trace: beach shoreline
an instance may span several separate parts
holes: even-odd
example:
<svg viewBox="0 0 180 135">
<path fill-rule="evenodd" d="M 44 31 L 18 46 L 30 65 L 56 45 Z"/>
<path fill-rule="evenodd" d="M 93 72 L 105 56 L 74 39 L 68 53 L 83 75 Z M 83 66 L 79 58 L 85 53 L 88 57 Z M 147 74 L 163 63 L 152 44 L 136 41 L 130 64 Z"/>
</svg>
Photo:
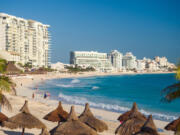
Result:
<svg viewBox="0 0 180 135">
<path fill-rule="evenodd" d="M 49 130 L 54 127 L 56 126 L 56 124 L 42 119 L 44 115 L 55 109 L 59 101 L 50 99 L 46 99 L 44 100 L 41 96 L 40 100 L 36 98 L 32 99 L 33 88 L 37 86 L 40 83 L 46 80 L 56 79 L 63 78 L 73 78 L 86 77 L 97 76 L 118 75 L 127 75 L 127 73 L 119 74 L 112 74 L 98 73 L 92 72 L 94 73 L 74 74 L 65 74 L 59 73 L 61 74 L 54 73 L 38 75 L 32 75 L 22 76 L 12 77 L 13 80 L 16 84 L 17 96 L 13 96 L 8 94 L 7 95 L 11 102 L 17 102 L 18 107 L 22 106 L 24 100 L 27 99 L 30 101 L 29 105 L 34 106 L 31 108 L 35 108 L 36 104 L 38 105 L 34 111 L 33 109 L 34 114 L 47 125 L 48 129 Z M 120 113 L 113 112 L 95 108 L 92 108 L 92 112 L 93 112 L 95 116 L 103 120 L 108 124 L 109 128 L 109 130 L 102 133 L 99 135 L 113 135 L 115 131 L 115 130 L 119 125 L 120 124 L 117 120 L 118 116 L 119 118 Z M 168 122 L 158 120 L 154 120 L 157 127 L 162 130 L 163 129 L 162 135 L 172 135 L 172 132 L 170 132 L 163 130 L 165 124 L 166 126 Z M 83 111 L 84 107 L 85 106 L 78 105 L 74 105 L 75 107 L 76 112 L 79 114 Z M 18 110 L 15 106 L 15 112 L 9 113 L 7 110 L 3 109 L 3 113 L 5 110 L 6 114 L 10 114 L 7 116 L 10 116 L 15 115 L 18 111 Z M 63 107 L 68 113 L 72 104 L 63 104 Z M 30 130 L 27 131 L 30 133 L 38 134 L 41 132 L 34 129 Z M 14 131 L 22 131 L 18 129 Z M 128 75 L 131 74 L 135 75 L 132 73 L 128 73 Z M 14 104 L 15 103 L 11 104 L 14 105 Z M 1 130 L 0 133 L 1 135 Z"/>
</svg>

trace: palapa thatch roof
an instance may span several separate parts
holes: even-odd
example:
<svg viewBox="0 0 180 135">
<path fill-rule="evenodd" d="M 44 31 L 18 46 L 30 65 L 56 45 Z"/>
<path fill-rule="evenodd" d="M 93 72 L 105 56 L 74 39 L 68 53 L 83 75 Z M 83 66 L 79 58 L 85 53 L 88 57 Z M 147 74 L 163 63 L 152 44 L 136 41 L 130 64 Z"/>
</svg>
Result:
<svg viewBox="0 0 180 135">
<path fill-rule="evenodd" d="M 115 134 L 122 135 L 131 135 L 136 133 L 140 131 L 141 127 L 143 126 L 147 119 L 143 117 L 141 113 L 138 111 L 137 107 L 135 107 L 132 112 L 130 116 L 129 115 L 129 119 L 125 121 L 116 129 Z"/>
<path fill-rule="evenodd" d="M 96 131 L 90 128 L 90 127 L 78 120 L 78 118 L 75 113 L 74 108 L 74 106 L 72 106 L 67 121 L 59 125 L 50 131 L 51 135 L 97 135 Z"/>
<path fill-rule="evenodd" d="M 8 120 L 3 122 L 2 125 L 9 128 L 13 129 L 18 128 L 27 128 L 32 129 L 30 128 L 35 128 L 42 129 L 47 127 L 38 119 L 29 112 L 28 105 L 28 101 L 25 101 L 25 103 L 21 109 L 19 110 L 22 112 L 10 118 L 8 118 Z"/>
<path fill-rule="evenodd" d="M 179 118 L 169 123 L 165 128 L 167 130 L 176 131 L 178 127 L 179 125 L 180 127 L 180 116 Z"/>
<path fill-rule="evenodd" d="M 135 103 L 133 103 L 133 105 L 130 111 L 128 111 L 123 114 L 119 116 L 117 120 L 119 120 L 121 122 L 128 120 L 130 115 L 132 114 L 135 109 L 137 109 L 137 104 Z M 139 116 L 140 115 L 145 118 L 147 118 L 142 114 L 140 112 Z"/>
<path fill-rule="evenodd" d="M 0 124 L 4 121 L 5 121 L 9 118 L 7 116 L 0 112 Z"/>
<path fill-rule="evenodd" d="M 66 111 L 65 112 L 62 106 L 60 101 L 59 100 L 59 104 L 57 108 L 56 109 L 45 116 L 44 119 L 49 121 L 56 122 L 63 122 L 67 120 L 68 114 Z"/>
<path fill-rule="evenodd" d="M 84 123 L 86 124 L 98 132 L 103 132 L 104 130 L 108 130 L 108 127 L 106 123 L 94 117 L 94 116 L 89 107 L 89 105 L 90 104 L 86 103 L 84 111 L 79 117 L 79 120 Z"/>
<path fill-rule="evenodd" d="M 42 132 L 38 135 L 49 135 L 51 134 L 47 131 L 46 127 L 45 129 L 42 129 Z"/>
<path fill-rule="evenodd" d="M 157 131 L 157 129 L 153 121 L 152 115 L 151 114 L 148 118 L 148 119 L 143 126 L 140 131 L 141 132 L 139 132 L 134 135 L 159 135 Z"/>
<path fill-rule="evenodd" d="M 8 62 L 6 70 L 7 73 L 11 74 L 15 74 L 20 73 L 20 69 L 19 69 L 15 66 L 13 62 Z"/>
</svg>

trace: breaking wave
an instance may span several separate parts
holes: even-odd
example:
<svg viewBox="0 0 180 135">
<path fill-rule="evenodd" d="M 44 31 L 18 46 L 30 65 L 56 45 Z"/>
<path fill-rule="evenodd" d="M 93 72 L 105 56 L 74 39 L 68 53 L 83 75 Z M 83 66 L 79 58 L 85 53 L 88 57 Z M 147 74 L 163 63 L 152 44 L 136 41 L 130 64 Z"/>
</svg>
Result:
<svg viewBox="0 0 180 135">
<path fill-rule="evenodd" d="M 95 90 L 100 88 L 96 86 L 93 86 L 92 89 Z"/>
<path fill-rule="evenodd" d="M 96 108 L 102 109 L 115 112 L 123 113 L 129 110 L 131 108 L 125 107 L 124 107 L 114 104 L 115 105 L 111 104 L 99 103 L 90 101 L 89 102 L 87 98 L 75 96 L 71 96 L 65 95 L 61 93 L 59 93 L 59 96 L 60 100 L 65 102 L 66 103 L 72 104 L 83 105 L 88 102 L 89 103 L 91 107 Z M 177 119 L 177 117 L 169 115 L 158 113 L 152 112 L 148 112 L 142 109 L 141 108 L 140 112 L 147 116 L 151 114 L 152 114 L 152 116 L 156 119 L 160 120 L 171 121 Z"/>
<path fill-rule="evenodd" d="M 73 83 L 79 83 L 81 81 L 77 79 L 74 79 L 70 82 Z"/>
<path fill-rule="evenodd" d="M 75 87 L 73 85 L 69 84 L 65 85 L 67 84 L 56 84 L 56 86 L 61 87 L 67 88 L 71 87 Z"/>
</svg>

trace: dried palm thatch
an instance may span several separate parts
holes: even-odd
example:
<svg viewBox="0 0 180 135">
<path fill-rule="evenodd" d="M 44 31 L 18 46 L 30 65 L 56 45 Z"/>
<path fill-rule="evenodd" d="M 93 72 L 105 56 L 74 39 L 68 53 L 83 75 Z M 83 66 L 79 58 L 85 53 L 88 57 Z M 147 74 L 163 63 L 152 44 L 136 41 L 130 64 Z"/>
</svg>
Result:
<svg viewBox="0 0 180 135">
<path fill-rule="evenodd" d="M 20 73 L 20 70 L 15 66 L 13 62 L 8 62 L 7 66 L 6 71 L 8 74 L 15 74 Z"/>
<path fill-rule="evenodd" d="M 106 123 L 94 117 L 94 116 L 89 107 L 89 105 L 90 104 L 86 103 L 84 111 L 79 117 L 79 120 L 84 123 L 86 124 L 98 132 L 103 132 L 104 130 L 108 130 L 108 127 Z"/>
<path fill-rule="evenodd" d="M 6 121 L 3 122 L 2 125 L 11 129 L 20 128 L 22 128 L 23 129 L 22 134 L 23 135 L 24 135 L 24 131 L 26 127 L 27 128 L 32 129 L 32 128 L 45 129 L 46 127 L 43 123 L 29 112 L 28 105 L 28 101 L 25 101 L 25 103 L 21 109 L 19 110 L 22 112 L 10 118 Z"/>
<path fill-rule="evenodd" d="M 56 109 L 45 116 L 44 119 L 49 121 L 56 122 L 60 122 L 58 123 L 66 121 L 68 116 L 68 113 L 65 111 L 64 110 L 62 106 L 60 101 L 59 100 L 59 104 L 57 108 Z"/>
<path fill-rule="evenodd" d="M 135 103 L 133 103 L 133 105 L 130 111 L 128 111 L 118 117 L 120 118 L 116 119 L 119 120 L 121 122 L 128 120 L 130 115 L 134 112 L 133 111 L 137 109 L 137 104 Z M 138 115 L 141 115 L 141 117 L 147 118 L 142 114 L 141 113 Z"/>
<path fill-rule="evenodd" d="M 78 118 L 75 113 L 74 109 L 74 105 L 73 107 L 72 105 L 70 113 L 68 117 L 67 121 L 61 124 L 50 131 L 51 135 L 97 135 L 96 131 L 90 128 L 90 127 L 78 120 Z"/>
<path fill-rule="evenodd" d="M 147 119 L 143 117 L 141 113 L 137 110 L 137 108 L 136 106 L 133 110 L 133 111 L 129 117 L 129 119 L 125 121 L 116 129 L 115 134 L 122 135 L 131 135 L 136 133 L 140 131 L 141 127 L 143 126 Z"/>
<path fill-rule="evenodd" d="M 9 118 L 7 116 L 0 112 L 0 124 L 4 121 L 5 121 Z"/>
<path fill-rule="evenodd" d="M 152 116 L 151 114 L 148 118 L 148 119 L 143 126 L 140 131 L 141 132 L 139 132 L 134 135 L 159 135 L 157 131 L 157 129 L 153 121 Z"/>
<path fill-rule="evenodd" d="M 178 131 L 179 126 L 180 128 L 180 116 L 179 118 L 169 123 L 165 128 L 166 130 L 170 130 L 175 132 L 176 134 Z"/>
<path fill-rule="evenodd" d="M 42 135 L 50 135 L 50 134 L 47 130 L 46 128 L 41 130 L 43 131 L 39 134 Z"/>
</svg>

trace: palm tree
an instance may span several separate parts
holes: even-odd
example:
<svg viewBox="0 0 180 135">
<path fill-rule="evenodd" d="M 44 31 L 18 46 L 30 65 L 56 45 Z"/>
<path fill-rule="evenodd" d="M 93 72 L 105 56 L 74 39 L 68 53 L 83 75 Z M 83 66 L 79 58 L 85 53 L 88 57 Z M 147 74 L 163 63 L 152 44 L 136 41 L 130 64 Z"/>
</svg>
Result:
<svg viewBox="0 0 180 135">
<path fill-rule="evenodd" d="M 4 73 L 6 70 L 7 65 L 7 61 L 3 59 L 0 58 L 0 73 Z"/>
<path fill-rule="evenodd" d="M 162 99 L 165 101 L 170 102 L 178 98 L 180 98 L 180 61 L 177 68 L 176 78 L 178 82 L 165 88 L 163 91 L 164 94 L 165 92 L 165 97 Z M 175 131 L 179 133 L 180 131 L 180 124 L 179 122 L 176 128 L 177 131 Z"/>
<path fill-rule="evenodd" d="M 170 102 L 178 98 L 180 98 L 180 64 L 178 64 L 177 72 L 176 75 L 177 83 L 173 84 L 169 86 L 164 89 L 163 89 L 162 93 L 166 95 L 164 96 L 163 100 L 169 102 Z"/>
<path fill-rule="evenodd" d="M 8 110 L 12 110 L 12 107 L 9 101 L 3 93 L 4 92 L 11 92 L 12 90 L 16 90 L 12 88 L 13 86 L 11 85 L 13 85 L 9 78 L 4 76 L 0 76 L 0 109 L 1 111 L 1 107 L 7 107 Z"/>
<path fill-rule="evenodd" d="M 12 107 L 9 101 L 3 93 L 4 92 L 12 92 L 16 95 L 15 85 L 10 78 L 2 74 L 6 72 L 7 62 L 6 60 L 0 58 L 0 74 L 1 72 L 0 77 L 0 110 L 1 112 L 1 107 L 7 107 L 8 110 L 12 110 Z"/>
</svg>

